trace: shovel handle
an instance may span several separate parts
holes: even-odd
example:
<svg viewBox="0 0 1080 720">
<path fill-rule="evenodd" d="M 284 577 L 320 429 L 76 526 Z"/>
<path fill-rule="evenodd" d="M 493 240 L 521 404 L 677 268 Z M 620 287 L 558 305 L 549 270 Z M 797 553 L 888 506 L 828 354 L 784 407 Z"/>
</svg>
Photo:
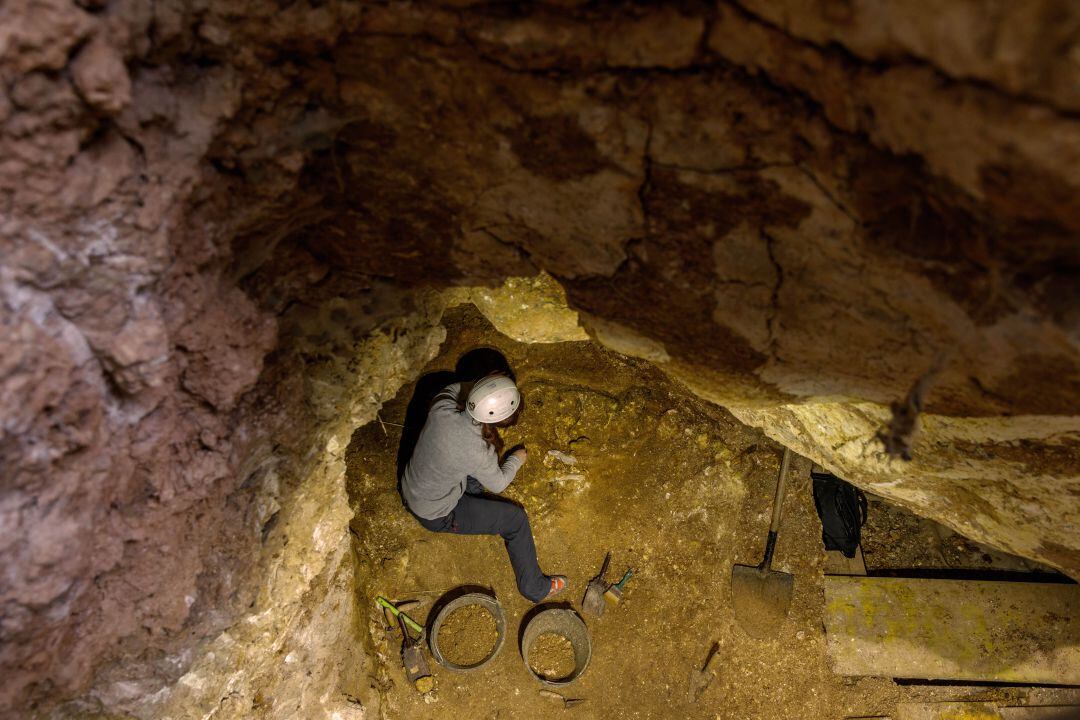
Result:
<svg viewBox="0 0 1080 720">
<path fill-rule="evenodd" d="M 782 513 L 782 505 L 786 489 L 786 483 L 791 453 L 789 449 L 785 447 L 781 462 L 773 504 L 771 521 L 764 558 L 761 567 L 766 569 L 770 567 L 776 541 Z"/>
<path fill-rule="evenodd" d="M 597 578 L 603 581 L 606 575 L 609 565 L 611 558 L 611 553 L 612 552 L 608 551 L 602 564 L 602 567 L 599 574 L 598 574 Z"/>
<path fill-rule="evenodd" d="M 411 641 L 412 639 L 409 633 L 408 628 L 404 619 L 402 612 L 397 615 L 398 624 L 403 636 L 403 650 L 411 645 Z"/>
</svg>

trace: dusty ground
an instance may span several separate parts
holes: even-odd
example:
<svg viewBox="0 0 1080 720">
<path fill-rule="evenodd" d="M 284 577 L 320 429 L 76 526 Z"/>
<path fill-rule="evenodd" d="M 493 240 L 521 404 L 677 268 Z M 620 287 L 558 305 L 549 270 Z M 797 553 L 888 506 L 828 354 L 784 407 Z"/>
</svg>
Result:
<svg viewBox="0 0 1080 720">
<path fill-rule="evenodd" d="M 915 568 L 920 569 L 1008 572 L 1036 572 L 1051 576 L 1062 577 L 1056 571 L 1039 563 L 1006 553 L 967 538 L 932 520 L 920 517 L 878 498 L 870 497 L 868 505 L 867 522 L 862 531 L 862 547 L 868 572 Z"/>
<path fill-rule="evenodd" d="M 495 346 L 509 358 L 527 402 L 520 424 L 504 434 L 508 446 L 524 441 L 530 458 L 505 495 L 523 504 L 529 512 L 543 570 L 570 577 L 568 599 L 578 608 L 587 580 L 597 572 L 606 550 L 613 550 L 612 581 L 629 565 L 636 569 L 622 606 L 589 623 L 595 649 L 589 669 L 566 693 L 589 701 L 572 710 L 578 718 L 833 718 L 886 714 L 901 700 L 987 697 L 981 688 L 900 686 L 887 679 L 846 679 L 830 673 L 821 621 L 823 553 L 810 490 L 808 461 L 795 460 L 774 564 L 797 575 L 790 617 L 769 641 L 752 640 L 742 632 L 732 614 L 729 589 L 732 562 L 757 563 L 762 551 L 781 448 L 721 410 L 691 397 L 645 363 L 613 354 L 589 342 L 523 346 L 497 334 L 471 307 L 449 314 L 447 343 L 428 371 L 451 370 L 462 353 L 479 346 Z M 358 512 L 351 526 L 357 538 L 361 598 L 422 599 L 414 614 L 420 622 L 441 594 L 463 584 L 492 587 L 508 613 L 510 638 L 492 665 L 471 674 L 453 674 L 434 665 L 439 685 L 433 697 L 422 698 L 405 682 L 397 655 L 401 638 L 372 606 L 367 634 L 378 659 L 363 703 L 382 717 L 530 719 L 557 713 L 523 665 L 516 644 L 519 622 L 532 605 L 518 595 L 502 543 L 495 539 L 427 533 L 401 506 L 394 479 L 400 427 L 373 423 L 358 429 L 348 451 L 349 493 Z M 714 679 L 695 704 L 688 695 L 690 673 L 702 664 L 712 643 L 720 643 Z M 414 386 L 407 386 L 381 413 L 386 423 L 402 423 Z M 572 466 L 547 455 L 549 449 L 568 453 L 578 461 Z"/>
</svg>

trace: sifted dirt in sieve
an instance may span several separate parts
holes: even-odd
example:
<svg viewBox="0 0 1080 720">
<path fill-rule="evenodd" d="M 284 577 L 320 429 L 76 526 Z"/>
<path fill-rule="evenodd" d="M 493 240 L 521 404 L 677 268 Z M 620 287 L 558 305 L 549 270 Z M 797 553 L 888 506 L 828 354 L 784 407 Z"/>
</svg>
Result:
<svg viewBox="0 0 1080 720">
<path fill-rule="evenodd" d="M 763 553 L 781 449 L 759 431 L 741 424 L 722 408 L 699 400 L 650 364 L 613 353 L 590 342 L 525 345 L 501 335 L 470 305 L 446 313 L 447 341 L 425 372 L 451 371 L 464 352 L 486 345 L 505 353 L 526 399 L 520 423 L 503 433 L 508 448 L 523 441 L 529 458 L 504 495 L 526 507 L 543 571 L 568 575 L 567 603 L 578 607 L 588 580 L 596 574 L 607 550 L 613 551 L 611 577 L 632 566 L 638 571 L 627 585 L 623 602 L 589 625 L 594 647 L 589 672 L 573 683 L 574 695 L 595 701 L 574 713 L 580 718 L 740 720 L 893 715 L 897 702 L 997 697 L 1003 690 L 966 687 L 900 685 L 883 678 L 843 678 L 831 673 L 822 625 L 824 553 L 805 458 L 793 460 L 774 565 L 796 575 L 791 611 L 768 640 L 749 638 L 731 611 L 732 563 L 758 564 Z M 403 507 L 394 482 L 400 428 L 416 384 L 405 386 L 381 411 L 386 428 L 375 422 L 357 429 L 347 453 L 347 488 L 356 513 L 351 526 L 356 538 L 358 591 L 367 599 L 379 594 L 422 600 L 417 619 L 446 591 L 464 585 L 482 585 L 498 594 L 515 640 L 522 618 L 534 605 L 519 595 L 501 538 L 427 532 Z M 367 686 L 360 696 L 370 718 L 424 717 L 433 720 L 535 720 L 552 711 L 518 652 L 503 652 L 481 671 L 456 675 L 436 666 L 438 690 L 423 697 L 404 680 L 396 650 L 401 640 L 371 602 L 367 633 L 369 654 L 380 659 L 366 668 Z M 720 653 L 699 693 L 700 669 L 715 642 Z"/>
<path fill-rule="evenodd" d="M 543 633 L 536 638 L 529 650 L 529 663 L 532 670 L 538 675 L 549 681 L 557 681 L 569 677 L 576 667 L 574 650 L 570 640 L 556 633 Z"/>
<path fill-rule="evenodd" d="M 457 608 L 448 615 L 440 626 L 438 636 L 438 646 L 444 658 L 453 664 L 465 667 L 476 665 L 486 659 L 497 642 L 498 634 L 495 617 L 483 606 L 474 604 Z"/>
</svg>

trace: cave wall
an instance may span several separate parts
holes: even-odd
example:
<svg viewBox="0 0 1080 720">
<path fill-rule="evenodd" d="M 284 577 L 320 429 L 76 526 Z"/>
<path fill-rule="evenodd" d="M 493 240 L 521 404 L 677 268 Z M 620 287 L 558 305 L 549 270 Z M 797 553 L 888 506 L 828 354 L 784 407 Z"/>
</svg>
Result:
<svg viewBox="0 0 1080 720">
<path fill-rule="evenodd" d="M 1065 66 L 1057 53 L 1014 54 L 1016 44 L 1055 40 L 1076 19 L 1062 6 L 1049 7 L 1023 38 L 1008 10 L 947 14 L 921 27 L 895 20 L 895 35 L 875 35 L 860 5 L 840 19 L 830 45 L 735 4 L 637 9 L 617 15 L 589 6 L 572 13 L 540 7 L 527 12 L 375 11 L 334 53 L 341 101 L 355 120 L 341 129 L 332 148 L 312 158 L 305 184 L 341 209 L 290 238 L 329 266 L 367 270 L 406 281 L 460 282 L 545 270 L 560 281 L 593 335 L 615 348 L 660 362 L 692 389 L 851 480 L 978 539 L 1077 573 L 1077 380 L 1077 124 L 1066 104 L 1045 99 Z M 883 456 L 874 436 L 890 419 L 889 407 L 926 375 L 925 413 L 912 464 Z M 981 74 L 964 71 L 972 62 L 938 54 L 943 33 L 972 37 L 993 67 Z M 379 257 L 354 237 L 385 238 Z M 849 35 L 858 52 L 836 45 Z"/>
<path fill-rule="evenodd" d="M 0 552 L 3 556 L 0 715 L 17 716 L 87 692 L 97 673 L 101 681 L 79 709 L 121 708 L 163 700 L 153 696 L 189 670 L 200 643 L 214 639 L 260 598 L 261 531 L 279 498 L 294 506 L 290 491 L 308 473 L 322 428 L 306 422 L 302 375 L 250 394 L 277 339 L 277 319 L 251 302 L 231 276 L 230 224 L 247 211 L 259 213 L 256 201 L 234 205 L 225 176 L 206 162 L 209 149 L 243 103 L 281 95 L 281 87 L 241 81 L 243 62 L 224 64 L 202 36 L 220 36 L 202 3 L 52 2 L 7 2 L 0 11 L 0 325 L 2 329 Z M 252 47 L 337 35 L 344 8 L 289 13 L 255 4 L 237 17 L 222 3 L 223 24 L 233 23 L 250 69 L 260 67 Z M 348 510 L 338 504 L 338 536 Z"/>
<path fill-rule="evenodd" d="M 468 287 L 546 271 L 560 283 L 589 333 L 616 349 L 652 359 L 697 392 L 860 484 L 976 538 L 1080 575 L 1076 268 L 1080 251 L 1077 7 L 1064 1 L 989 5 L 958 0 L 931 17 L 899 3 L 538 4 L 266 3 L 15 0 L 0 7 L 0 409 L 0 511 L 2 711 L 83 696 L 63 712 L 125 709 L 139 716 L 287 715 L 297 697 L 328 712 L 351 713 L 332 672 L 313 684 L 279 676 L 274 653 L 332 657 L 313 628 L 347 624 L 357 610 L 348 595 L 348 546 L 335 450 L 437 346 L 439 307 L 470 299 L 515 336 L 542 340 L 573 316 L 550 286 L 429 293 L 422 288 Z M 880 458 L 870 438 L 914 381 L 941 358 L 912 464 Z M 546 314 L 509 313 L 522 292 Z"/>
</svg>

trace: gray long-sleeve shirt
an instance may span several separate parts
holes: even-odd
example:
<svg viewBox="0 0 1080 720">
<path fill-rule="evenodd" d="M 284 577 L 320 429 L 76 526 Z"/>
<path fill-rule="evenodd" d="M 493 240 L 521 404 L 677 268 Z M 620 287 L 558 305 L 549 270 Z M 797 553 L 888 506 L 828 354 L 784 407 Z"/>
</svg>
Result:
<svg viewBox="0 0 1080 720">
<path fill-rule="evenodd" d="M 497 453 L 482 437 L 482 427 L 465 412 L 457 410 L 457 400 L 462 388 L 459 382 L 446 387 L 436 396 L 402 479 L 402 493 L 407 506 L 417 515 L 426 519 L 434 519 L 446 516 L 451 512 L 464 492 L 468 476 L 474 477 L 490 492 L 499 493 L 509 485 L 523 461 L 512 455 L 500 465 Z"/>
</svg>

